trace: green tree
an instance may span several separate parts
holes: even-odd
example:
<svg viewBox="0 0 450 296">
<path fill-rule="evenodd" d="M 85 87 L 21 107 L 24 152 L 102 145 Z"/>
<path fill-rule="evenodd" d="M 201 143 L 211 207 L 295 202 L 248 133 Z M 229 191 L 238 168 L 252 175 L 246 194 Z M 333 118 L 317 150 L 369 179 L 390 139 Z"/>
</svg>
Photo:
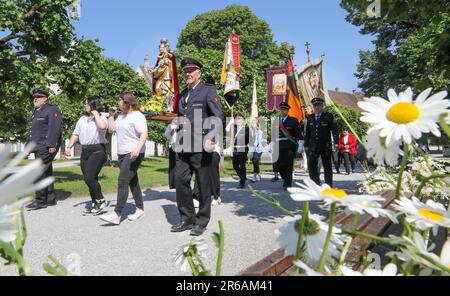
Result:
<svg viewBox="0 0 450 296">
<path fill-rule="evenodd" d="M 118 105 L 119 94 L 124 91 L 133 91 L 138 101 L 141 105 L 150 97 L 151 91 L 146 81 L 142 78 L 128 65 L 110 58 L 100 57 L 90 69 L 89 78 L 83 86 L 77 79 L 85 81 L 83 75 L 74 75 L 69 77 L 65 77 L 67 85 L 65 89 L 69 89 L 76 95 L 72 96 L 68 90 L 59 95 L 54 97 L 52 101 L 58 105 L 62 109 L 64 137 L 69 137 L 77 120 L 84 113 L 84 102 L 87 97 L 92 96 L 98 96 L 102 98 L 103 105 L 107 108 Z M 79 88 L 71 90 L 74 87 Z"/>
<path fill-rule="evenodd" d="M 0 38 L 0 116 L 4 120 L 0 130 L 0 139 L 5 140 L 23 140 L 27 134 L 27 125 L 32 110 L 31 89 L 37 87 L 46 87 L 52 84 L 59 84 L 64 95 L 79 100 L 85 93 L 86 85 L 92 77 L 91 75 L 94 64 L 100 57 L 101 49 L 93 41 L 82 38 L 77 38 L 67 10 L 74 0 L 25 0 L 23 1 L 0 1 L 0 30 L 2 34 Z"/>
<path fill-rule="evenodd" d="M 388 88 L 404 88 L 411 85 L 417 92 L 431 86 L 437 90 L 448 88 L 450 84 L 450 58 L 448 54 L 450 47 L 450 2 L 445 0 L 422 1 L 418 0 L 401 0 L 395 1 L 381 0 L 381 15 L 377 18 L 370 18 L 367 13 L 369 2 L 361 0 L 343 0 L 340 5 L 347 10 L 348 14 L 346 19 L 353 24 L 361 27 L 360 33 L 374 36 L 375 51 L 360 51 L 360 63 L 357 69 L 356 77 L 360 79 L 360 88 L 369 95 L 377 95 L 385 97 Z"/>
<path fill-rule="evenodd" d="M 203 80 L 215 85 L 222 100 L 223 111 L 228 117 L 230 113 L 223 98 L 223 88 L 220 84 L 220 78 L 226 41 L 233 32 L 240 36 L 241 48 L 241 86 L 240 99 L 236 105 L 235 110 L 249 116 L 253 87 L 253 77 L 256 77 L 260 116 L 269 116 L 265 107 L 266 103 L 266 83 L 265 70 L 271 66 L 277 66 L 286 64 L 289 51 L 293 51 L 293 47 L 286 43 L 277 44 L 274 40 L 272 32 L 268 24 L 254 15 L 247 6 L 231 5 L 222 10 L 211 11 L 197 16 L 188 23 L 179 36 L 176 52 L 177 58 L 190 57 L 198 59 L 204 64 L 203 75 Z M 185 87 L 183 79 L 181 79 L 181 88 Z M 180 70 L 179 76 L 183 77 Z"/>
<path fill-rule="evenodd" d="M 360 121 L 361 113 L 351 108 L 341 105 L 337 105 L 339 110 L 353 128 L 357 134 L 361 139 L 365 138 L 369 125 L 366 123 Z M 328 108 L 327 112 L 328 111 L 333 114 L 337 124 L 339 131 L 341 132 L 343 127 L 346 126 L 344 122 L 341 118 L 337 113 L 334 108 Z"/>
</svg>

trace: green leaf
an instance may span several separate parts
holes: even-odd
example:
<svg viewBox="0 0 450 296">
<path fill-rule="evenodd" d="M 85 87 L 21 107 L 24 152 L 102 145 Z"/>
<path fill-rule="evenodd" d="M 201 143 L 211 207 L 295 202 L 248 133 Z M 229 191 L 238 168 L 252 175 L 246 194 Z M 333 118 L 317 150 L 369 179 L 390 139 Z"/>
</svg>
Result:
<svg viewBox="0 0 450 296">
<path fill-rule="evenodd" d="M 216 248 L 219 248 L 220 240 L 220 234 L 218 233 L 213 233 L 212 239 L 213 237 L 214 244 Z"/>
<path fill-rule="evenodd" d="M 19 262 L 19 257 L 21 257 L 21 255 L 15 250 L 13 245 L 11 243 L 7 243 L 2 241 L 0 241 L 0 256 L 10 263 L 15 263 Z"/>
</svg>

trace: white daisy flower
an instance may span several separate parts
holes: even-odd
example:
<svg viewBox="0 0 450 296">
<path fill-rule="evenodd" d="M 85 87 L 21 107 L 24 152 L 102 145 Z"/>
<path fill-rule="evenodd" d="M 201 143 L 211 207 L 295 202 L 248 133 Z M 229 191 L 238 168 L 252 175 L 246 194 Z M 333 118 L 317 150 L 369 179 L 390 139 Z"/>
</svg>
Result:
<svg viewBox="0 0 450 296">
<path fill-rule="evenodd" d="M 394 215 L 391 211 L 383 209 L 379 202 L 384 200 L 384 198 L 380 196 L 366 195 L 348 195 L 345 190 L 332 188 L 326 184 L 319 186 L 310 179 L 305 179 L 304 184 L 297 183 L 301 188 L 293 187 L 287 189 L 291 194 L 291 198 L 296 201 L 315 201 L 313 200 L 323 201 L 328 204 L 337 203 L 338 206 L 344 206 L 347 212 L 363 214 L 366 213 L 376 218 L 381 216 L 390 218 L 393 221 L 397 223 L 397 221 Z"/>
<path fill-rule="evenodd" d="M 44 169 L 44 166 L 41 160 L 35 160 L 22 167 L 17 166 L 29 153 L 33 149 L 34 145 L 28 145 L 22 153 L 18 154 L 13 160 L 8 161 L 9 151 L 3 150 L 0 154 L 0 236 L 0 240 L 6 242 L 10 242 L 14 240 L 17 231 L 17 227 L 14 223 L 14 218 L 18 213 L 20 208 L 31 200 L 22 198 L 50 185 L 53 181 L 53 178 L 47 178 L 34 185 L 33 183 L 36 179 L 40 177 Z"/>
<path fill-rule="evenodd" d="M 317 265 L 319 264 L 327 236 L 329 225 L 323 221 L 324 217 L 310 213 L 308 217 L 308 222 L 305 228 L 305 232 L 302 243 L 305 243 L 304 255 L 304 259 L 308 264 Z M 301 222 L 301 216 L 298 215 L 294 217 L 286 217 L 285 219 L 288 223 L 274 232 L 278 235 L 277 241 L 280 246 L 285 248 L 285 256 L 296 255 L 298 238 L 299 225 Z M 334 226 L 333 229 L 326 260 L 327 264 L 331 264 L 331 257 L 339 258 L 341 250 L 344 244 L 345 236 L 341 235 L 341 230 Z"/>
<path fill-rule="evenodd" d="M 405 262 L 410 262 L 411 260 L 418 264 L 431 269 L 441 271 L 441 269 L 432 263 L 422 257 L 425 256 L 432 259 L 436 262 L 450 269 L 450 238 L 444 243 L 443 247 L 439 256 L 431 252 L 427 245 L 427 243 L 421 234 L 417 232 L 414 232 L 411 240 L 409 237 L 402 238 L 410 244 L 403 248 L 402 248 L 400 252 L 390 252 L 386 254 L 389 257 L 396 257 L 401 260 Z"/>
<path fill-rule="evenodd" d="M 196 253 L 200 260 L 204 261 L 207 257 L 206 249 L 207 251 L 208 247 L 203 238 L 196 237 L 191 240 L 190 243 L 182 245 L 177 251 L 173 253 L 175 263 L 180 269 L 183 272 L 187 271 L 188 267 L 190 267 L 188 262 L 187 257 L 191 256 L 195 266 L 199 263 L 197 259 L 192 256 Z"/>
<path fill-rule="evenodd" d="M 398 159 L 401 154 L 402 156 L 402 151 L 400 148 L 400 141 L 393 141 L 390 146 L 386 146 L 386 138 L 381 138 L 378 131 L 374 130 L 368 133 L 366 138 L 367 144 L 366 143 L 367 151 L 367 158 L 374 158 L 378 163 L 382 165 L 386 162 L 390 166 L 396 166 L 398 163 Z"/>
<path fill-rule="evenodd" d="M 394 208 L 402 213 L 406 214 L 406 218 L 407 222 L 411 223 L 415 223 L 419 229 L 424 230 L 432 227 L 435 232 L 439 226 L 450 228 L 450 213 L 443 205 L 432 200 L 428 200 L 426 203 L 422 203 L 418 198 L 414 197 L 410 199 L 403 197 L 399 200 L 396 200 L 393 206 Z"/>
<path fill-rule="evenodd" d="M 7 242 L 7 243 L 12 242 L 16 239 L 16 234 L 18 230 L 16 225 L 14 221 L 15 217 L 17 216 L 19 212 L 21 207 L 23 206 L 31 200 L 30 198 L 24 198 L 19 201 L 14 203 L 11 205 L 5 205 L 0 208 L 0 241 Z"/>
<path fill-rule="evenodd" d="M 379 136 L 386 139 L 386 145 L 389 147 L 396 141 L 402 140 L 410 145 L 412 138 L 419 139 L 423 133 L 432 133 L 438 137 L 441 135 L 437 123 L 444 110 L 450 107 L 450 103 L 447 98 L 447 92 L 443 91 L 428 97 L 433 89 L 429 88 L 423 92 L 413 102 L 413 93 L 410 87 L 405 91 L 398 95 L 392 88 L 388 92 L 388 100 L 378 97 L 365 98 L 364 101 L 358 102 L 358 106 L 366 112 L 362 113 L 361 121 L 366 122 L 372 125 L 368 132 L 375 131 L 379 131 Z"/>
<path fill-rule="evenodd" d="M 299 215 L 292 217 L 284 217 L 284 219 L 287 223 L 274 231 L 277 236 L 277 242 L 280 246 L 285 248 L 285 256 L 292 255 L 296 256 L 297 249 L 299 224 L 302 217 Z"/>
<path fill-rule="evenodd" d="M 398 276 L 402 274 L 397 274 L 397 266 L 392 263 L 388 263 L 383 269 L 383 270 L 374 269 L 370 269 L 370 268 L 366 269 L 361 273 L 362 272 L 355 271 L 348 267 L 344 266 L 341 267 L 341 271 L 344 276 Z"/>
</svg>

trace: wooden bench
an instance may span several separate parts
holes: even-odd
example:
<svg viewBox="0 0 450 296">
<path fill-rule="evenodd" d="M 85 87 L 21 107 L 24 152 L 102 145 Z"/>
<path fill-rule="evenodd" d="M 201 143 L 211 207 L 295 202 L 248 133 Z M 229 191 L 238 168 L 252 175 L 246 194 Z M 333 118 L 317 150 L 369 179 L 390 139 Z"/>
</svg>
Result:
<svg viewBox="0 0 450 296">
<path fill-rule="evenodd" d="M 292 275 L 294 271 L 293 260 L 294 262 L 294 256 L 284 256 L 284 248 L 277 250 L 271 254 L 243 271 L 238 275 L 243 276 L 273 276 Z M 382 234 L 391 223 L 391 221 L 387 218 L 380 217 L 378 218 L 374 218 L 366 214 L 361 216 L 357 229 L 361 231 L 376 235 Z M 355 270 L 359 268 L 361 263 L 361 259 L 366 249 L 370 246 L 371 240 L 363 237 L 357 236 L 353 240 L 346 257 L 346 262 L 353 266 Z M 342 213 L 336 217 L 336 224 L 337 224 L 344 228 L 353 228 L 354 215 Z M 389 209 L 392 203 L 395 199 L 395 191 L 389 190 L 391 191 L 386 191 L 381 194 L 385 199 L 382 205 L 384 209 Z"/>
</svg>

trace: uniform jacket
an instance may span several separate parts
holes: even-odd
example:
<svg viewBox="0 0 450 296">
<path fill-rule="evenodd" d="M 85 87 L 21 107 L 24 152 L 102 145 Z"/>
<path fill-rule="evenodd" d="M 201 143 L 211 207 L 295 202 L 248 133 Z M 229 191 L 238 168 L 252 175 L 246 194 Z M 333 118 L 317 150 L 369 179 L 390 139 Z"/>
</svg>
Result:
<svg viewBox="0 0 450 296">
<path fill-rule="evenodd" d="M 249 145 L 250 139 L 249 135 L 250 135 L 249 127 L 245 126 L 240 129 L 238 135 L 237 132 L 237 127 L 235 124 L 234 129 L 234 135 L 235 139 L 234 144 L 234 153 L 238 152 L 239 153 L 243 153 L 247 154 L 249 149 Z"/>
<path fill-rule="evenodd" d="M 285 120 L 283 124 L 283 125 L 290 133 L 295 139 L 293 139 L 297 142 L 300 138 L 301 140 L 301 135 L 299 123 L 297 119 L 293 117 L 288 116 Z M 279 133 L 279 149 L 297 149 L 297 145 L 288 140 L 280 128 Z M 280 123 L 281 121 L 281 117 L 279 117 Z"/>
<path fill-rule="evenodd" d="M 40 149 L 57 148 L 61 147 L 62 135 L 61 128 L 62 122 L 60 109 L 56 105 L 50 104 L 46 104 L 41 107 L 34 110 L 29 124 L 29 128 L 30 132 L 27 140 L 27 144 L 31 142 L 36 142 L 35 152 Z"/>
<path fill-rule="evenodd" d="M 218 95 L 214 86 L 200 82 L 190 93 L 187 103 L 185 103 L 186 97 L 188 97 L 188 89 L 184 90 L 180 95 L 179 106 L 179 118 L 178 116 L 179 126 L 177 136 L 180 140 L 176 143 L 183 145 L 183 147 L 182 151 L 177 147 L 178 152 L 202 152 L 204 136 L 205 136 L 210 132 L 209 138 L 213 137 L 213 126 L 204 126 L 204 123 L 207 118 L 215 117 L 221 120 L 222 118 L 222 113 Z M 190 150 L 188 146 L 182 144 L 185 143 L 185 139 L 190 136 L 191 141 Z M 194 116 L 195 113 L 199 116 Z M 189 125 L 187 120 L 189 120 Z"/>
<path fill-rule="evenodd" d="M 328 112 L 322 112 L 318 121 L 315 114 L 308 116 L 307 119 L 305 134 L 305 140 L 304 147 L 309 149 L 309 151 L 314 152 L 331 152 L 332 148 L 331 135 L 333 138 L 334 143 L 338 143 L 339 138 L 337 125 L 332 114 Z"/>
<path fill-rule="evenodd" d="M 356 154 L 357 152 L 356 145 L 357 147 L 357 142 L 353 134 L 352 133 L 348 133 L 348 140 L 349 150 L 349 154 Z M 343 155 L 345 153 L 344 136 L 342 133 L 339 138 L 339 143 L 340 151 Z"/>
</svg>

